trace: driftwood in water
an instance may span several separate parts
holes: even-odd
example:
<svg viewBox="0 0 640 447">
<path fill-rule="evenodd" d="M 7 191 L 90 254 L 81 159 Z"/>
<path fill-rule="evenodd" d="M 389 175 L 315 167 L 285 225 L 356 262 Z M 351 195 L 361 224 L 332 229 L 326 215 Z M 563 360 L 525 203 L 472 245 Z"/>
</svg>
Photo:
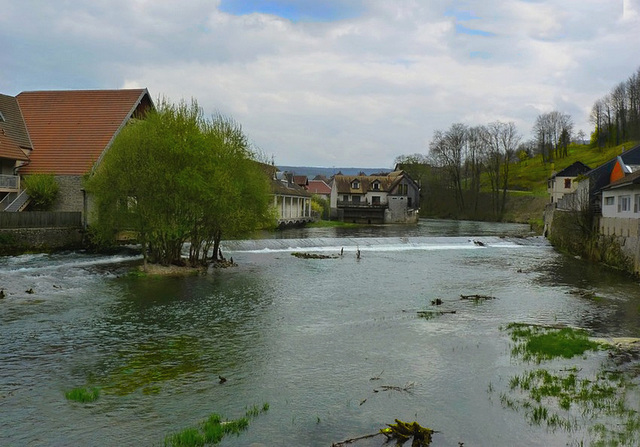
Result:
<svg viewBox="0 0 640 447">
<path fill-rule="evenodd" d="M 488 300 L 495 299 L 495 297 L 486 295 L 482 295 L 475 294 L 471 295 L 460 295 L 462 300 L 475 300 L 473 301 Z"/>
<path fill-rule="evenodd" d="M 404 387 L 388 385 L 383 385 L 378 388 L 374 389 L 374 392 L 377 393 L 381 391 L 392 391 L 407 392 L 411 392 L 411 391 L 415 384 L 414 382 L 408 382 Z"/>
<path fill-rule="evenodd" d="M 386 441 L 395 440 L 397 445 L 401 445 L 413 437 L 412 447 L 426 447 L 430 445 L 432 441 L 432 436 L 436 431 L 421 426 L 416 422 L 408 423 L 395 419 L 396 424 L 387 424 L 387 427 L 382 429 L 377 433 L 356 437 L 340 442 L 332 444 L 332 447 L 343 447 L 361 440 L 375 437 L 382 434 L 388 439 Z"/>
<path fill-rule="evenodd" d="M 400 445 L 413 437 L 412 447 L 420 447 L 429 446 L 432 441 L 432 436 L 434 430 L 420 426 L 417 422 L 408 423 L 395 419 L 396 424 L 387 424 L 388 428 L 380 430 L 389 440 L 393 439 Z"/>
<path fill-rule="evenodd" d="M 448 311 L 417 311 L 418 316 L 422 318 L 429 319 L 446 314 L 456 314 L 457 310 L 452 310 Z"/>
<path fill-rule="evenodd" d="M 307 259 L 332 259 L 337 258 L 337 256 L 329 255 L 325 255 L 312 253 L 294 252 L 290 254 L 298 258 Z"/>
</svg>

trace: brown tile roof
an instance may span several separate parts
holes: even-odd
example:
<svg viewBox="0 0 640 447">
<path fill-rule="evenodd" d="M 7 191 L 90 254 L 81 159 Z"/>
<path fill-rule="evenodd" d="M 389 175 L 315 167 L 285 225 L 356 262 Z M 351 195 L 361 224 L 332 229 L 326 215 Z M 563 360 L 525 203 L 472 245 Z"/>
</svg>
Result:
<svg viewBox="0 0 640 447">
<path fill-rule="evenodd" d="M 335 175 L 334 179 L 337 189 L 338 194 L 364 194 L 370 191 L 375 191 L 372 186 L 374 182 L 379 182 L 380 185 L 378 190 L 389 192 L 401 181 L 404 176 L 404 171 L 395 171 L 383 176 L 355 176 Z M 354 189 L 351 187 L 354 180 L 358 180 L 358 188 Z"/>
<path fill-rule="evenodd" d="M 147 89 L 124 89 L 118 90 L 39 91 L 22 92 L 16 98 L 25 121 L 33 147 L 29 164 L 19 170 L 21 174 L 46 173 L 81 175 L 89 171 L 131 116 L 135 116 L 153 105 Z"/>
<path fill-rule="evenodd" d="M 321 180 L 309 180 L 307 189 L 310 193 L 314 194 L 329 195 L 331 194 L 331 187 Z"/>
<path fill-rule="evenodd" d="M 31 143 L 17 102 L 15 98 L 10 96 L 0 94 L 0 158 L 4 158 L 14 160 L 26 161 L 28 158 L 25 152 L 31 149 Z"/>
</svg>

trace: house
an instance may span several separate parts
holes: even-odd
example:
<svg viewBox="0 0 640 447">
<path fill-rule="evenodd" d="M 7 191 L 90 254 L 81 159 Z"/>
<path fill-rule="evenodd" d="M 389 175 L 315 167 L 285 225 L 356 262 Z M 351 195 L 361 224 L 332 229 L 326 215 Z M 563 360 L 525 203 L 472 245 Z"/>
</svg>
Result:
<svg viewBox="0 0 640 447">
<path fill-rule="evenodd" d="M 86 222 L 89 203 L 82 186 L 83 176 L 89 173 L 100 161 L 118 134 L 131 118 L 141 117 L 154 106 L 147 89 L 122 89 L 116 90 L 29 91 L 18 94 L 14 99 L 21 115 L 28 140 L 24 138 L 20 144 L 29 148 L 23 148 L 28 160 L 19 160 L 16 173 L 22 176 L 37 174 L 53 174 L 58 184 L 59 194 L 52 211 L 78 211 L 83 213 L 84 222 Z M 21 191 L 17 200 L 24 201 L 24 207 L 29 202 L 25 192 Z M 2 104 L 10 102 L 5 98 Z"/>
<path fill-rule="evenodd" d="M 330 197 L 331 218 L 347 222 L 367 223 L 371 224 L 394 223 L 413 223 L 418 221 L 419 199 L 419 186 L 403 171 L 395 171 L 387 174 L 348 176 L 338 174 L 334 176 Z"/>
<path fill-rule="evenodd" d="M 603 209 L 603 190 L 612 183 L 640 169 L 640 144 L 588 172 L 584 175 L 588 181 L 580 182 L 575 194 L 582 198 L 581 201 L 588 197 L 589 207 L 598 215 L 602 213 Z"/>
<path fill-rule="evenodd" d="M 575 163 L 552 175 L 548 182 L 548 187 L 547 189 L 550 196 L 550 203 L 556 203 L 566 194 L 574 192 L 577 188 L 576 178 L 591 170 L 592 169 L 580 161 L 576 161 Z"/>
<path fill-rule="evenodd" d="M 17 170 L 29 160 L 29 154 L 33 148 L 16 98 L 0 94 L 0 205 L 2 210 L 15 200 L 20 191 L 20 177 Z M 17 211 L 21 208 L 16 204 Z"/>
<path fill-rule="evenodd" d="M 311 193 L 312 195 L 316 195 L 325 200 L 329 200 L 331 195 L 331 187 L 323 180 L 309 180 L 308 182 L 307 191 Z"/>
<path fill-rule="evenodd" d="M 268 176 L 271 182 L 271 191 L 273 195 L 273 207 L 275 211 L 278 227 L 283 228 L 291 226 L 303 225 L 314 220 L 311 210 L 311 194 L 304 188 L 296 183 L 293 173 L 279 171 L 275 166 L 268 164 L 260 163 L 263 170 Z"/>
</svg>

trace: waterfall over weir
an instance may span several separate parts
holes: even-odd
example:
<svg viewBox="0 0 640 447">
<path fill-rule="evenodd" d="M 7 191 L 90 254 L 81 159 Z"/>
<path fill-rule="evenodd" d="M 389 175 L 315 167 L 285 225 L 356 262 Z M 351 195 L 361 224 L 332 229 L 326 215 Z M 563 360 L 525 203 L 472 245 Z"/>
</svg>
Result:
<svg viewBox="0 0 640 447">
<path fill-rule="evenodd" d="M 492 248 L 513 248 L 536 245 L 547 245 L 546 240 L 539 238 L 525 238 L 485 236 L 481 237 L 473 237 L 388 237 L 316 238 L 284 239 L 267 239 L 224 241 L 222 245 L 223 250 L 229 252 L 293 252 L 298 251 L 331 252 L 337 253 L 342 249 L 347 252 L 356 250 L 381 252 L 386 251 L 433 250 L 468 250 Z"/>
</svg>

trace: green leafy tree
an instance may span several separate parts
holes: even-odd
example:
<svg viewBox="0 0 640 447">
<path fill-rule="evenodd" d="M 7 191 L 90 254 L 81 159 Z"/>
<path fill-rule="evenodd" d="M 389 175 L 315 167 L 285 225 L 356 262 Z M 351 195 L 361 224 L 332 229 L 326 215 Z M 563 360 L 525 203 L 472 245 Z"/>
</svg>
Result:
<svg viewBox="0 0 640 447">
<path fill-rule="evenodd" d="M 54 175 L 50 174 L 34 174 L 25 177 L 23 181 L 27 193 L 31 199 L 30 206 L 32 210 L 41 211 L 45 211 L 51 208 L 58 195 L 59 187 Z"/>
<path fill-rule="evenodd" d="M 119 231 L 130 230 L 137 233 L 145 261 L 164 264 L 180 263 L 183 244 L 190 242 L 189 263 L 193 265 L 205 263 L 211 250 L 216 258 L 222 236 L 232 237 L 241 235 L 267 224 L 270 217 L 268 179 L 256 161 L 239 124 L 220 115 L 205 120 L 196 102 L 174 105 L 162 100 L 156 111 L 150 111 L 145 120 L 132 120 L 120 133 L 94 173 L 86 182 L 86 190 L 93 195 L 95 204 L 94 231 L 97 243 L 110 242 Z"/>
</svg>

